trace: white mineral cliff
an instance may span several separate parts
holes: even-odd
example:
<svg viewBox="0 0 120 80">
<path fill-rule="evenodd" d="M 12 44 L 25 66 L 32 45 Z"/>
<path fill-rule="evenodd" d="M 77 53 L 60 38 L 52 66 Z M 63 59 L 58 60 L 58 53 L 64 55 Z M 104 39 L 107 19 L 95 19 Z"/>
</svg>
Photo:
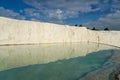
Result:
<svg viewBox="0 0 120 80">
<path fill-rule="evenodd" d="M 75 27 L 66 25 L 62 25 L 47 23 L 39 22 L 27 21 L 11 19 L 0 17 L 0 45 L 11 44 L 31 44 L 46 43 L 50 43 L 67 42 L 91 42 L 107 44 L 116 46 L 120 47 L 120 31 L 93 31 L 88 29 L 84 27 Z"/>
</svg>

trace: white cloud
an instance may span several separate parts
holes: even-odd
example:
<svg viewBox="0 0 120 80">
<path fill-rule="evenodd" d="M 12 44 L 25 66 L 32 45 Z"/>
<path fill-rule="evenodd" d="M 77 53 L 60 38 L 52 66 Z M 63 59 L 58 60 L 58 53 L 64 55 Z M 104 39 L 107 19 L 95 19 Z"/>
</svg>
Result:
<svg viewBox="0 0 120 80">
<path fill-rule="evenodd" d="M 5 7 L 0 7 L 0 16 L 8 17 L 18 19 L 25 19 L 25 17 L 21 15 L 20 14 L 8 9 L 3 8 Z"/>
<path fill-rule="evenodd" d="M 113 11 L 120 10 L 120 0 L 113 0 L 112 6 L 111 9 Z"/>
<path fill-rule="evenodd" d="M 116 11 L 116 12 L 108 14 L 107 16 L 100 18 L 99 17 L 99 21 L 100 21 L 105 24 L 109 26 L 110 26 L 111 29 L 114 29 L 112 28 L 116 29 L 120 29 L 120 11 Z"/>
<path fill-rule="evenodd" d="M 60 21 L 61 23 L 61 21 L 69 18 L 73 18 L 78 17 L 80 13 L 85 13 L 97 11 L 99 10 L 100 11 L 104 11 L 112 9 L 110 10 L 113 11 L 113 12 L 120 9 L 120 5 L 119 7 L 120 1 L 118 0 L 23 0 L 26 4 L 33 7 L 34 11 L 31 13 L 27 15 L 34 16 L 34 13 L 36 13 L 35 16 L 36 14 L 39 18 L 41 14 L 45 16 L 47 20 L 52 21 L 58 21 L 56 22 Z M 29 11 L 28 12 L 25 11 L 27 14 Z"/>
<path fill-rule="evenodd" d="M 92 1 L 86 0 L 73 0 L 75 1 L 71 0 L 24 0 L 25 3 L 38 9 L 43 9 L 47 7 L 50 9 L 59 9 L 66 10 L 75 11 L 86 12 L 93 11 L 95 10 L 91 8 L 91 5 L 98 4 L 98 0 L 90 0 Z"/>
<path fill-rule="evenodd" d="M 98 11 L 105 13 L 105 14 L 103 14 L 104 17 L 97 18 L 99 19 L 95 21 L 90 21 L 84 24 L 93 27 L 98 27 L 103 29 L 104 27 L 105 26 L 110 27 L 112 29 L 118 29 L 120 25 L 119 23 L 120 21 L 120 0 L 22 0 L 28 5 L 32 7 L 30 9 L 30 7 L 20 10 L 20 13 L 17 13 L 12 10 L 6 9 L 4 7 L 0 7 L 0 16 L 11 17 L 11 18 L 22 19 L 26 19 L 38 21 L 44 21 L 58 23 L 64 23 L 65 19 L 73 18 L 77 18 L 82 13 L 86 13 Z M 106 13 L 103 11 L 108 11 L 111 10 L 109 13 Z M 25 15 L 23 17 L 21 14 L 21 13 Z"/>
<path fill-rule="evenodd" d="M 42 11 L 37 9 L 31 8 L 27 8 L 23 10 L 22 11 L 26 17 L 30 20 L 40 21 L 44 21 L 47 20 L 46 17 L 48 15 L 46 15 L 41 12 Z"/>
<path fill-rule="evenodd" d="M 102 2 L 107 3 L 109 2 L 109 0 L 105 0 Z"/>
<path fill-rule="evenodd" d="M 109 29 L 120 30 L 120 11 L 117 11 L 113 13 L 110 13 L 107 15 L 103 17 L 100 17 L 97 21 L 93 21 L 91 22 L 85 23 L 85 25 L 91 27 L 91 28 L 94 27 L 101 29 L 104 29 L 106 27 L 111 28 Z"/>
<path fill-rule="evenodd" d="M 43 15 L 45 16 L 47 20 L 52 21 L 59 22 L 60 20 L 60 23 L 64 20 L 68 18 L 74 18 L 79 16 L 79 13 L 85 12 L 83 13 L 94 11 L 96 11 L 100 9 L 96 7 L 97 8 L 92 8 L 91 4 L 92 5 L 98 4 L 98 1 L 96 0 L 90 0 L 92 1 L 86 0 L 73 0 L 75 1 L 71 0 L 24 0 L 25 3 L 33 7 L 34 10 L 32 11 L 28 14 L 29 11 L 24 10 L 26 14 L 32 16 L 36 17 L 32 14 L 36 13 L 40 14 L 38 17 L 42 14 Z M 31 9 L 26 9 L 29 10 Z"/>
</svg>

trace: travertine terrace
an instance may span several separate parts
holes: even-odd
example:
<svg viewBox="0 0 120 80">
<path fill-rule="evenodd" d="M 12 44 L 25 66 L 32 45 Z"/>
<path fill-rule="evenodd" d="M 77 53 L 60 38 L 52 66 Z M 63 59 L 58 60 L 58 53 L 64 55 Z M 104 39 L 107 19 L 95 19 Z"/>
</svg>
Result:
<svg viewBox="0 0 120 80">
<path fill-rule="evenodd" d="M 48 43 L 62 43 L 71 42 L 69 43 L 78 42 L 90 42 L 101 43 L 116 46 L 120 47 L 120 31 L 96 31 L 90 30 L 85 27 L 78 27 L 66 25 L 61 25 L 49 23 L 39 22 L 32 21 L 18 20 L 12 19 L 1 17 L 0 18 L 0 45 L 4 45 L 19 44 L 31 44 Z"/>
</svg>

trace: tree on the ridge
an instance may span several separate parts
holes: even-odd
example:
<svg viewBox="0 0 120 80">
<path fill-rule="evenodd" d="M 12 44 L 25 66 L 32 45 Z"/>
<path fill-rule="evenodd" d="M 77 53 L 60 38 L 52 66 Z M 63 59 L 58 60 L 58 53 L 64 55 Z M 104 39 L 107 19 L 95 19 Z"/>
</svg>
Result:
<svg viewBox="0 0 120 80">
<path fill-rule="evenodd" d="M 96 30 L 95 26 L 94 28 L 93 26 L 92 30 Z"/>
<path fill-rule="evenodd" d="M 108 31 L 109 29 L 107 27 L 103 30 Z"/>
<path fill-rule="evenodd" d="M 82 24 L 80 24 L 79 27 L 82 27 Z"/>
<path fill-rule="evenodd" d="M 78 26 L 76 23 L 75 26 Z"/>
</svg>

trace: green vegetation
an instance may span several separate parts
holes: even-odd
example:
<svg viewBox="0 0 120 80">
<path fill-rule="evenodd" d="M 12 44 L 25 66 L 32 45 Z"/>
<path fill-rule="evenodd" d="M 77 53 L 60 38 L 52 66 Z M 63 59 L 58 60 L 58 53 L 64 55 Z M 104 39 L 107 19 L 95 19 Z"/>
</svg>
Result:
<svg viewBox="0 0 120 80">
<path fill-rule="evenodd" d="M 93 30 L 97 30 L 94 26 L 92 29 Z"/>
<path fill-rule="evenodd" d="M 107 27 L 103 30 L 105 31 L 109 31 L 109 29 Z"/>
</svg>

